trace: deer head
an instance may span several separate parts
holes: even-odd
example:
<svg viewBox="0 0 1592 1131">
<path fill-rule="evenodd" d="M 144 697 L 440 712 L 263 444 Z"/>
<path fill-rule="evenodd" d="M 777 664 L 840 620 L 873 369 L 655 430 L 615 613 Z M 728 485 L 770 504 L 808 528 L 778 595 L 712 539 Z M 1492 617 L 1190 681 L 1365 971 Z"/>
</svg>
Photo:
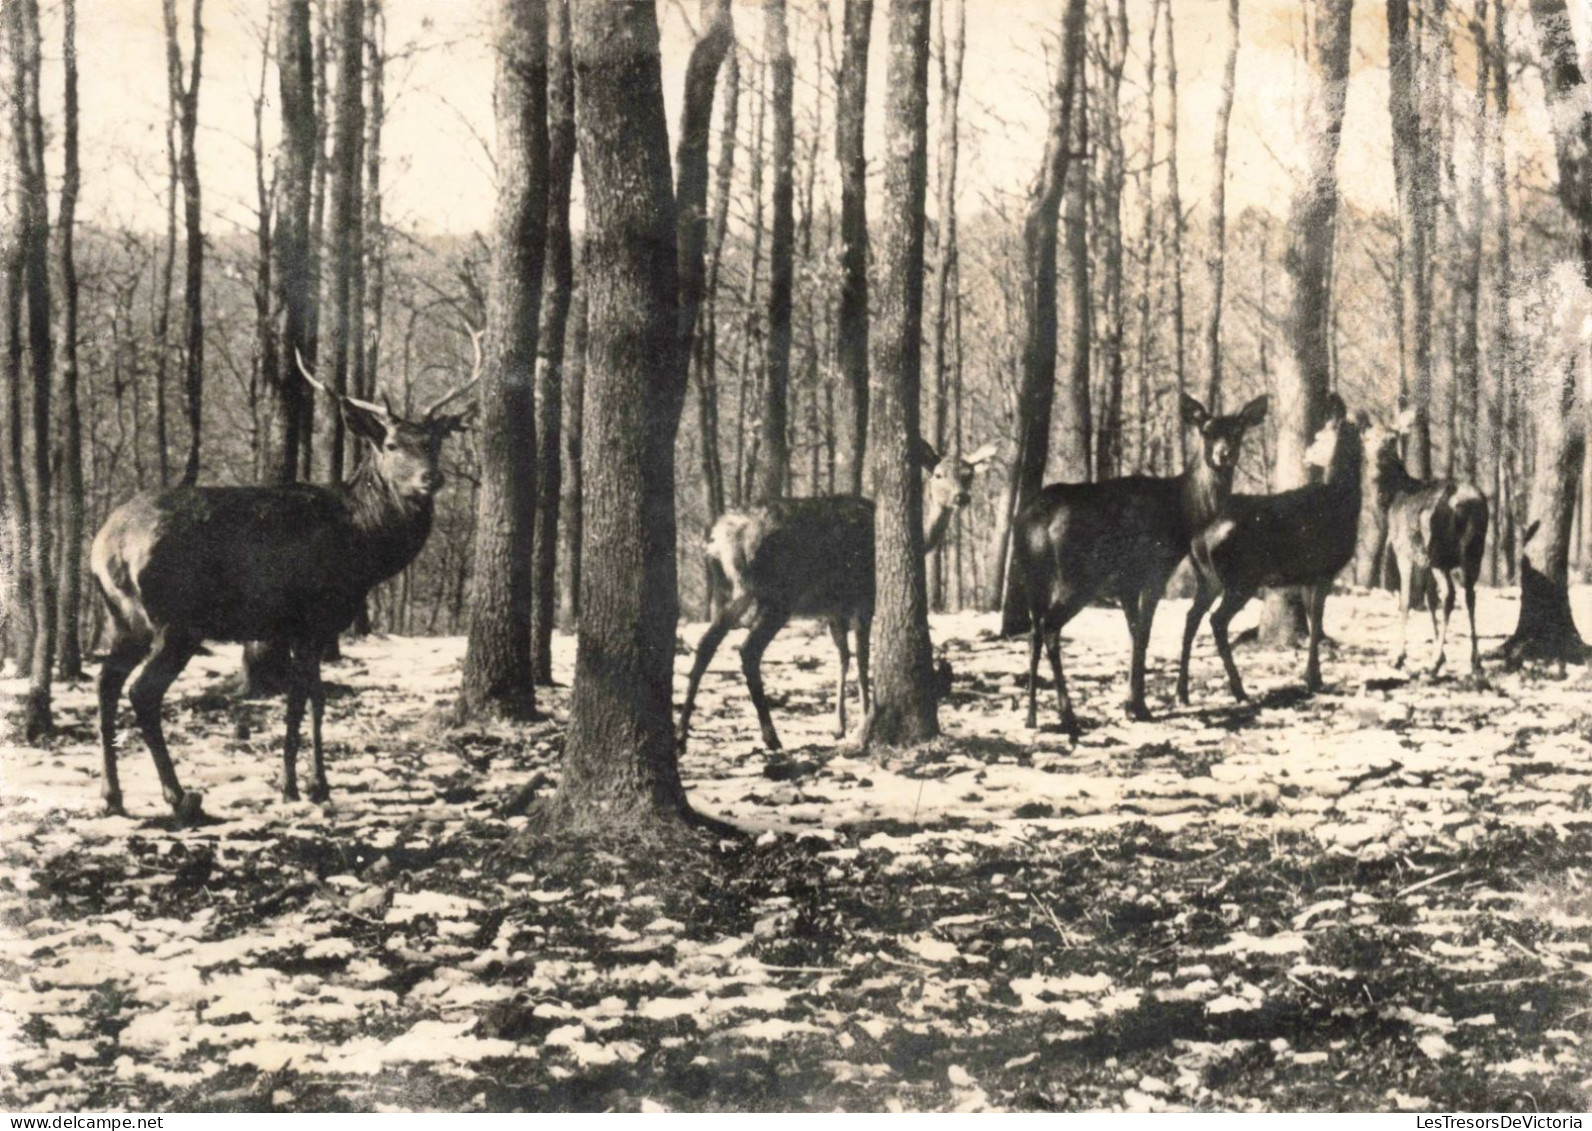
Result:
<svg viewBox="0 0 1592 1131">
<path fill-rule="evenodd" d="M 1307 466 L 1322 468 L 1330 473 L 1336 464 L 1340 448 L 1346 436 L 1352 434 L 1357 440 L 1359 436 L 1359 424 L 1349 419 L 1346 405 L 1337 393 L 1329 394 L 1327 402 L 1327 419 L 1305 452 L 1304 461 Z M 1358 465 L 1354 471 L 1358 475 Z"/>
<path fill-rule="evenodd" d="M 446 481 L 439 467 L 442 444 L 449 435 L 465 429 L 475 407 L 473 403 L 460 413 L 445 413 L 440 410 L 475 386 L 480 381 L 482 364 L 480 332 L 471 332 L 475 358 L 472 377 L 428 406 L 417 420 L 399 416 L 385 396 L 381 405 L 336 393 L 315 378 L 309 371 L 300 354 L 294 354 L 304 380 L 337 404 L 346 429 L 370 447 L 369 459 L 372 470 L 402 498 L 416 500 L 432 498 Z"/>
<path fill-rule="evenodd" d="M 1221 475 L 1231 475 L 1237 463 L 1246 431 L 1264 421 L 1269 403 L 1267 395 L 1254 398 L 1235 416 L 1214 416 L 1196 398 L 1183 394 L 1179 403 L 1183 425 L 1198 430 L 1201 446 L 1200 458 L 1207 467 Z"/>
<path fill-rule="evenodd" d="M 914 455 L 919 465 L 931 472 L 925 490 L 931 506 L 936 509 L 953 509 L 966 506 L 970 500 L 970 490 L 973 479 L 979 468 L 996 454 L 997 446 L 992 443 L 984 445 L 962 458 L 943 459 L 930 444 L 920 439 L 914 446 Z"/>
</svg>

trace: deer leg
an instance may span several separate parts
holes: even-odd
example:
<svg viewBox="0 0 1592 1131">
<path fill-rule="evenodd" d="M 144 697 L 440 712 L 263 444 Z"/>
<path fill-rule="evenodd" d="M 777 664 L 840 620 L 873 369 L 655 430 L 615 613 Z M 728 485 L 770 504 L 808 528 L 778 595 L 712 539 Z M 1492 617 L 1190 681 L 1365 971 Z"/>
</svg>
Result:
<svg viewBox="0 0 1592 1131">
<path fill-rule="evenodd" d="M 836 692 L 836 735 L 843 738 L 847 732 L 846 703 L 846 683 L 850 659 L 850 651 L 848 639 L 848 625 L 844 618 L 837 617 L 829 620 L 830 632 L 836 646 L 838 662 Z"/>
<path fill-rule="evenodd" d="M 202 795 L 196 792 L 185 792 L 178 782 L 162 728 L 160 714 L 164 695 L 196 651 L 201 641 L 191 637 L 162 631 L 157 634 L 151 651 L 134 680 L 130 695 L 135 717 L 154 761 L 164 797 L 178 817 L 185 820 L 198 816 L 202 810 Z"/>
<path fill-rule="evenodd" d="M 1186 707 L 1189 703 L 1189 670 L 1192 644 L 1202 619 L 1216 599 L 1216 593 L 1203 576 L 1199 576 L 1195 596 L 1186 618 L 1180 656 L 1176 690 L 1178 700 Z"/>
<path fill-rule="evenodd" d="M 286 728 L 283 750 L 283 770 L 282 797 L 285 802 L 297 802 L 300 798 L 297 776 L 297 758 L 299 746 L 299 736 L 307 698 L 307 687 L 302 674 L 303 666 L 303 650 L 308 650 L 308 645 L 294 646 L 287 693 Z"/>
<path fill-rule="evenodd" d="M 1039 661 L 1044 642 L 1043 621 L 1036 615 L 1031 621 L 1029 648 L 1028 683 L 1028 700 L 1026 726 L 1031 729 L 1037 728 L 1037 676 Z"/>
<path fill-rule="evenodd" d="M 1237 591 L 1229 589 L 1222 596 L 1210 619 L 1212 633 L 1229 682 L 1231 692 L 1238 701 L 1242 702 L 1248 699 L 1233 657 L 1228 635 L 1228 628 L 1231 621 L 1253 595 L 1253 591 Z"/>
<path fill-rule="evenodd" d="M 859 615 L 855 618 L 856 632 L 856 655 L 858 670 L 858 680 L 864 717 L 872 710 L 873 700 L 871 689 L 870 657 L 871 615 Z"/>
<path fill-rule="evenodd" d="M 780 750 L 781 746 L 773 725 L 760 673 L 761 659 L 768 645 L 786 623 L 788 614 L 764 604 L 759 606 L 747 638 L 741 649 L 743 674 L 757 714 L 765 747 L 769 750 Z"/>
<path fill-rule="evenodd" d="M 1482 668 L 1479 651 L 1476 627 L 1475 611 L 1476 603 L 1474 578 L 1468 575 L 1465 577 L 1464 592 L 1470 631 L 1470 666 L 1473 675 L 1479 679 L 1482 675 Z"/>
<path fill-rule="evenodd" d="M 1305 680 L 1307 690 L 1313 693 L 1319 691 L 1322 685 L 1320 673 L 1319 650 L 1322 631 L 1325 604 L 1331 585 L 1330 580 L 1316 584 L 1310 592 L 1306 610 L 1309 633 L 1308 653 Z"/>
<path fill-rule="evenodd" d="M 1399 650 L 1393 666 L 1397 670 L 1402 670 L 1406 661 L 1407 653 L 1408 620 L 1416 595 L 1414 572 L 1408 568 L 1408 563 L 1399 559 L 1400 587 Z"/>
<path fill-rule="evenodd" d="M 1459 571 L 1441 571 L 1433 569 L 1434 602 L 1437 579 L 1440 573 L 1444 587 L 1443 612 L 1440 632 L 1438 636 L 1436 656 L 1430 674 L 1435 677 L 1446 662 L 1446 646 L 1452 613 L 1456 603 L 1460 582 Z"/>
<path fill-rule="evenodd" d="M 1437 655 L 1441 656 L 1443 646 L 1440 637 L 1438 611 L 1438 595 L 1437 570 L 1430 570 L 1423 583 L 1425 600 L 1428 609 L 1431 625 L 1431 637 L 1434 650 Z M 1441 662 L 1435 662 L 1429 674 L 1435 675 L 1441 666 Z"/>
<path fill-rule="evenodd" d="M 703 675 L 713 656 L 724 637 L 751 605 L 751 597 L 743 595 L 726 606 L 713 621 L 700 640 L 695 654 L 677 731 L 677 746 L 683 750 L 689 731 L 689 725 L 699 684 Z"/>
<path fill-rule="evenodd" d="M 1142 721 L 1149 721 L 1153 717 L 1145 702 L 1145 691 L 1148 644 L 1156 608 L 1160 598 L 1159 587 L 1153 586 L 1141 591 L 1137 596 L 1139 607 L 1137 623 L 1133 628 L 1133 649 L 1130 670 L 1130 698 L 1128 704 L 1128 712 L 1132 718 Z"/>
<path fill-rule="evenodd" d="M 1064 601 L 1052 608 L 1045 618 L 1045 646 L 1049 660 L 1056 692 L 1059 719 L 1061 727 L 1066 733 L 1076 736 L 1080 730 L 1071 701 L 1062 667 L 1060 649 L 1060 631 L 1087 603 L 1090 595 L 1087 591 L 1081 590 L 1073 593 Z"/>
<path fill-rule="evenodd" d="M 299 676 L 309 700 L 311 716 L 312 770 L 313 779 L 307 795 L 310 801 L 320 803 L 329 800 L 329 790 L 325 770 L 322 737 L 322 728 L 325 700 L 324 687 L 320 673 L 320 658 L 324 650 L 322 645 L 306 649 L 300 660 Z"/>
<path fill-rule="evenodd" d="M 131 673 L 149 652 L 149 639 L 119 632 L 101 666 L 96 681 L 103 766 L 102 797 L 106 814 L 125 815 L 115 747 L 117 703 Z"/>
</svg>

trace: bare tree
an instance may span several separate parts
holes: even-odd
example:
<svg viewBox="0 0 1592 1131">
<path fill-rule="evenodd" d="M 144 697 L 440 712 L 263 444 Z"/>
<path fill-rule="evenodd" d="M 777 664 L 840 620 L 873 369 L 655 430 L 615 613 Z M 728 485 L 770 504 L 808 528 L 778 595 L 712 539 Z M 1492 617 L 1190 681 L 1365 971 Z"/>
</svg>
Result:
<svg viewBox="0 0 1592 1131">
<path fill-rule="evenodd" d="M 584 398 L 588 329 L 588 304 L 585 283 L 586 267 L 583 261 L 579 280 L 571 298 L 564 379 L 564 463 L 567 470 L 562 506 L 567 576 L 562 620 L 568 626 L 574 626 L 579 620 L 582 577 L 582 550 L 584 522 L 583 453 L 584 445 Z"/>
<path fill-rule="evenodd" d="M 9 6 L 7 22 L 12 58 L 13 141 L 18 198 L 15 204 L 21 260 L 21 283 L 26 312 L 26 338 L 31 384 L 31 475 L 27 486 L 32 508 L 28 548 L 34 610 L 32 648 L 29 658 L 29 684 L 23 711 L 23 732 L 29 742 L 39 741 L 52 732 L 51 682 L 57 640 L 56 577 L 51 565 L 52 529 L 51 405 L 53 353 L 49 267 L 49 228 L 43 121 L 39 89 L 41 49 L 37 0 L 17 0 Z"/>
<path fill-rule="evenodd" d="M 562 779 L 548 816 L 563 826 L 634 835 L 690 815 L 679 773 L 671 716 L 673 661 L 677 617 L 674 443 L 685 391 L 684 368 L 679 364 L 677 236 L 655 4 L 576 0 L 572 6 L 578 144 L 586 198 L 591 371 L 586 403 L 585 480 L 605 504 L 591 513 L 584 529 L 580 630 Z"/>
<path fill-rule="evenodd" d="M 1221 409 L 1222 369 L 1221 319 L 1225 284 L 1226 236 L 1226 182 L 1229 133 L 1236 82 L 1236 68 L 1240 36 L 1240 0 L 1228 0 L 1228 36 L 1220 98 L 1216 121 L 1211 199 L 1211 215 L 1207 254 L 1210 296 L 1204 328 L 1207 368 L 1207 387 L 1206 402 L 1210 412 L 1219 413 Z"/>
<path fill-rule="evenodd" d="M 939 79 L 940 85 L 939 134 L 937 166 L 937 227 L 932 369 L 934 381 L 933 445 L 940 454 L 948 453 L 949 396 L 947 341 L 951 322 L 954 270 L 957 254 L 956 188 L 957 183 L 959 106 L 966 42 L 966 0 L 955 4 L 956 15 L 948 35 L 943 29 L 952 0 L 944 0 L 939 7 Z M 945 581 L 946 548 L 943 541 L 928 558 L 928 590 L 931 609 L 944 610 L 948 590 Z M 959 439 L 955 451 L 960 456 Z M 954 521 L 960 523 L 960 511 Z"/>
<path fill-rule="evenodd" d="M 78 329 L 79 293 L 75 247 L 75 215 L 80 185 L 78 71 L 76 40 L 76 0 L 63 0 L 63 169 L 57 237 L 57 265 L 60 288 L 60 320 L 56 356 L 64 415 L 63 468 L 65 476 L 61 536 L 60 676 L 72 682 L 83 678 L 80 625 L 83 587 L 84 495 L 81 416 L 79 398 Z"/>
<path fill-rule="evenodd" d="M 1023 315 L 1024 334 L 1017 408 L 1018 447 L 1012 470 L 1014 488 L 1009 494 L 994 576 L 1001 580 L 1002 631 L 1017 632 L 1027 629 L 1027 607 L 1007 582 L 1011 520 L 1041 490 L 1049 460 L 1057 355 L 1058 222 L 1072 151 L 1069 142 L 1075 113 L 1076 89 L 1081 86 L 1086 5 L 1083 0 L 1066 0 L 1054 80 L 1050 95 L 1044 158 L 1031 189 L 1023 231 L 1024 265 Z"/>
<path fill-rule="evenodd" d="M 565 341 L 573 284 L 570 208 L 575 150 L 574 81 L 570 50 L 569 0 L 555 0 L 548 21 L 548 169 L 547 240 L 535 394 L 537 421 L 537 494 L 535 538 L 533 552 L 532 659 L 533 677 L 538 685 L 551 685 L 551 645 L 557 585 L 557 546 L 562 478 L 561 443 Z"/>
<path fill-rule="evenodd" d="M 927 169 L 927 87 L 930 29 L 930 0 L 890 0 L 884 195 L 877 249 L 880 270 L 871 347 L 869 450 L 876 504 L 875 539 L 876 587 L 873 648 L 876 697 L 866 725 L 866 740 L 890 746 L 923 742 L 939 733 L 923 559 L 922 495 L 916 454 L 920 439 L 921 338 Z"/>
<path fill-rule="evenodd" d="M 768 318 L 760 428 L 759 457 L 754 474 L 754 498 L 776 498 L 788 493 L 790 471 L 789 408 L 794 260 L 794 68 L 787 27 L 785 0 L 764 0 L 765 53 L 771 81 L 772 130 L 771 149 L 772 180 L 769 267 Z"/>
<path fill-rule="evenodd" d="M 547 227 L 548 181 L 547 84 L 547 12 L 545 0 L 499 0 L 495 99 L 497 123 L 497 201 L 493 237 L 493 271 L 488 308 L 488 361 L 479 395 L 481 476 L 467 646 L 457 716 L 460 720 L 484 713 L 519 719 L 535 717 L 535 701 L 531 654 L 531 573 L 536 501 L 536 432 L 534 387 Z"/>
<path fill-rule="evenodd" d="M 851 400 L 851 449 L 849 455 L 849 490 L 856 495 L 862 492 L 869 418 L 869 312 L 868 271 L 869 242 L 866 214 L 866 162 L 864 136 L 869 48 L 874 0 L 845 0 L 842 57 L 839 71 L 836 116 L 836 138 L 841 180 L 841 212 L 842 274 L 836 336 L 838 365 Z"/>
<path fill-rule="evenodd" d="M 1529 512 L 1532 519 L 1521 554 L 1521 608 L 1516 628 L 1501 650 L 1512 665 L 1530 659 L 1585 662 L 1587 651 L 1571 615 L 1568 592 L 1569 553 L 1575 497 L 1585 455 L 1585 407 L 1578 388 L 1577 369 L 1589 365 L 1592 289 L 1592 93 L 1584 76 L 1565 0 L 1531 0 L 1530 10 L 1537 38 L 1557 162 L 1559 200 L 1572 226 L 1572 254 L 1554 278 L 1552 321 L 1565 340 L 1552 365 L 1541 376 L 1533 415 L 1536 423 L 1536 473 L 1532 482 Z"/>
<path fill-rule="evenodd" d="M 1183 246 L 1184 218 L 1178 161 L 1179 123 L 1178 69 L 1176 56 L 1173 6 L 1169 1 L 1165 8 L 1165 25 L 1169 103 L 1168 124 L 1168 202 L 1172 251 L 1173 316 L 1175 397 L 1173 402 L 1180 404 L 1187 387 L 1186 360 L 1186 320 L 1184 286 L 1184 255 Z M 1174 438 L 1172 444 L 1177 454 L 1179 471 L 1187 460 L 1186 431 L 1174 417 L 1170 426 Z"/>
<path fill-rule="evenodd" d="M 330 193 L 332 323 L 329 344 L 333 390 L 341 397 L 350 393 L 351 352 L 362 355 L 363 346 L 358 328 L 362 322 L 362 312 L 354 306 L 354 277 L 361 252 L 359 233 L 361 210 L 362 149 L 364 130 L 363 87 L 363 0 L 337 0 L 335 34 L 339 72 L 336 94 Z M 344 479 L 346 434 L 342 418 L 333 413 L 329 476 L 334 483 Z"/>
<path fill-rule="evenodd" d="M 166 30 L 169 95 L 180 139 L 180 154 L 177 165 L 183 190 L 184 210 L 184 386 L 190 439 L 181 483 L 191 485 L 197 481 L 200 463 L 204 366 L 203 269 L 203 237 L 201 217 L 201 193 L 196 154 L 199 97 L 203 52 L 202 0 L 194 0 L 191 19 L 192 40 L 186 81 L 178 33 L 175 0 L 162 0 Z"/>
<path fill-rule="evenodd" d="M 1389 47 L 1389 102 L 1393 133 L 1393 162 L 1399 201 L 1400 245 L 1405 285 L 1401 302 L 1407 341 L 1403 345 L 1413 377 L 1412 401 L 1423 413 L 1412 433 L 1408 462 L 1411 473 L 1420 480 L 1432 475 L 1428 417 L 1431 404 L 1432 366 L 1432 257 L 1435 253 L 1436 166 L 1432 158 L 1431 124 L 1424 119 L 1428 67 L 1423 65 L 1421 29 L 1411 29 L 1410 0 L 1387 0 Z"/>
<path fill-rule="evenodd" d="M 1308 479 L 1304 456 L 1314 434 L 1326 420 L 1329 390 L 1329 317 L 1331 269 L 1338 204 L 1336 166 L 1348 81 L 1352 0 L 1310 0 L 1313 53 L 1307 64 L 1309 83 L 1303 126 L 1306 158 L 1295 174 L 1288 227 L 1290 243 L 1285 260 L 1292 291 L 1285 325 L 1290 348 L 1282 353 L 1276 380 L 1278 423 L 1272 487 L 1275 491 L 1303 485 Z M 1303 609 L 1296 592 L 1277 590 L 1268 595 L 1261 626 L 1262 637 L 1272 644 L 1292 643 L 1303 625 Z"/>
</svg>

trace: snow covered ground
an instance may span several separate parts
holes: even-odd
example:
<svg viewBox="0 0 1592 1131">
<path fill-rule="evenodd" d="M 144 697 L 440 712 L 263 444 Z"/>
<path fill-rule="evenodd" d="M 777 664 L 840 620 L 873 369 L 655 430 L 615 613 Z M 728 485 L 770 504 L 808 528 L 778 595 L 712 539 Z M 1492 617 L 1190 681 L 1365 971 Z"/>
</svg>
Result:
<svg viewBox="0 0 1592 1131">
<path fill-rule="evenodd" d="M 567 689 L 543 693 L 550 721 L 524 728 L 442 726 L 463 651 L 460 639 L 365 639 L 327 670 L 330 807 L 279 801 L 281 703 L 234 705 L 216 690 L 238 667 L 236 647 L 196 659 L 168 698 L 167 729 L 183 784 L 204 792 L 207 824 L 173 829 L 148 756 L 124 712 L 122 775 L 129 818 L 101 817 L 91 684 L 59 692 L 60 737 L 50 748 L 0 747 L 6 839 L 0 853 L 0 1103 L 9 1108 L 621 1107 L 640 1108 L 1586 1108 L 1592 905 L 1585 883 L 1592 837 L 1592 746 L 1585 670 L 1418 680 L 1390 669 L 1397 624 L 1390 594 L 1351 593 L 1328 602 L 1324 695 L 1300 696 L 1303 656 L 1241 647 L 1237 658 L 1258 708 L 1233 705 L 1206 629 L 1195 646 L 1193 706 L 1177 709 L 1170 694 L 1186 601 L 1163 602 L 1151 646 L 1153 723 L 1124 718 L 1128 637 L 1120 611 L 1091 608 L 1070 625 L 1063 655 L 1084 735 L 1024 728 L 1026 643 L 995 639 L 989 614 L 935 617 L 934 640 L 956 673 L 940 740 L 921 749 L 866 755 L 832 737 L 834 650 L 822 625 L 794 623 L 770 647 L 763 668 L 785 752 L 762 751 L 732 635 L 705 678 L 683 771 L 694 805 L 755 835 L 693 875 L 526 849 L 492 807 L 524 786 L 555 787 Z M 1513 627 L 1518 605 L 1510 592 L 1482 592 L 1483 651 Z M 1448 673 L 1465 671 L 1463 612 L 1450 639 Z M 681 626 L 680 692 L 701 624 Z M 568 683 L 574 641 L 558 639 L 554 677 Z M 1411 619 L 1414 661 L 1428 658 L 1425 620 Z M 1576 591 L 1577 621 L 1592 626 L 1592 590 Z M 1049 686 L 1041 688 L 1041 723 L 1055 719 Z"/>
</svg>

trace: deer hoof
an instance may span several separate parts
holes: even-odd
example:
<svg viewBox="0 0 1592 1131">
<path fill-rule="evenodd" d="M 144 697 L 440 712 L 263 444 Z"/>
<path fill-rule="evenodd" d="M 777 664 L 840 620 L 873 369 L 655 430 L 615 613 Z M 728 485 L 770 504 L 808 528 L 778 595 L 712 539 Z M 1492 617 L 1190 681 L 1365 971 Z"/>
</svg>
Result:
<svg viewBox="0 0 1592 1131">
<path fill-rule="evenodd" d="M 1393 668 L 1396 670 L 1403 670 L 1406 661 L 1406 657 L 1404 653 L 1400 653 L 1393 662 Z"/>
<path fill-rule="evenodd" d="M 329 801 L 330 797 L 329 786 L 324 782 L 318 782 L 310 787 L 306 795 L 309 801 L 316 804 L 323 804 Z"/>
<path fill-rule="evenodd" d="M 108 793 L 103 796 L 103 805 L 104 815 L 126 817 L 126 813 L 121 793 L 119 791 L 113 794 Z"/>
<path fill-rule="evenodd" d="M 298 802 L 300 799 L 300 793 L 296 783 L 289 783 L 282 788 L 282 798 L 284 802 Z"/>
<path fill-rule="evenodd" d="M 184 791 L 173 804 L 174 813 L 180 820 L 185 822 L 194 820 L 203 815 L 202 794 L 194 791 Z"/>
<path fill-rule="evenodd" d="M 1153 721 L 1154 716 L 1144 704 L 1129 702 L 1126 706 L 1126 713 L 1132 720 L 1143 722 Z"/>
</svg>

